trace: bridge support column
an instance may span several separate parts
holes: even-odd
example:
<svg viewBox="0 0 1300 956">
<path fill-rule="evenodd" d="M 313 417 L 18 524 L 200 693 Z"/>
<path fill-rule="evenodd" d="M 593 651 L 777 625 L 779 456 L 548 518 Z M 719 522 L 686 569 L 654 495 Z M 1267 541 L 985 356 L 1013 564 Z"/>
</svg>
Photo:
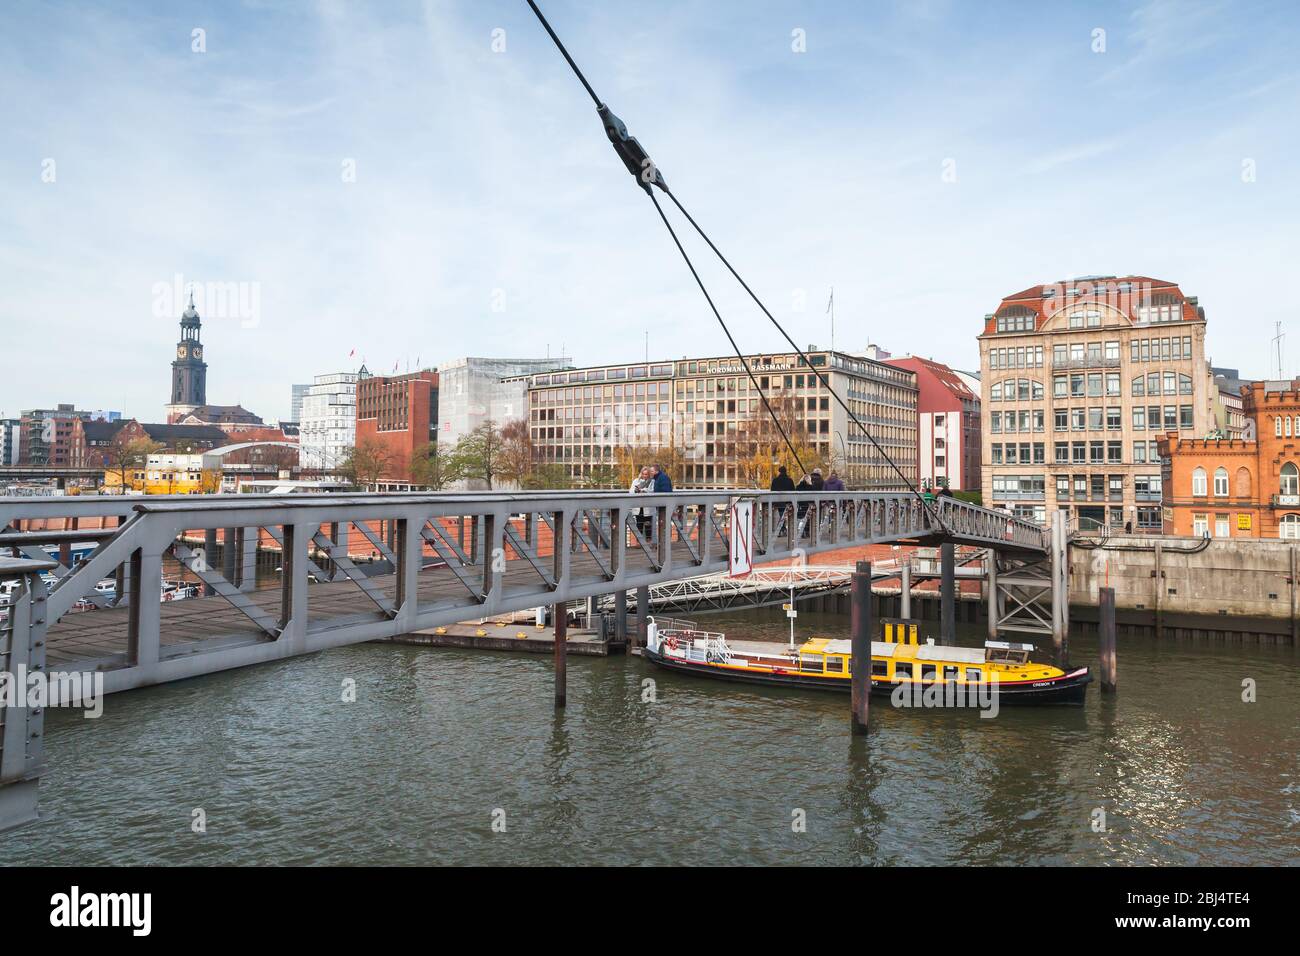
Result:
<svg viewBox="0 0 1300 956">
<path fill-rule="evenodd" d="M 1066 524 L 1068 511 L 1058 509 L 1050 534 L 1052 551 L 1050 559 L 1052 623 L 1052 633 L 1057 667 L 1065 668 L 1068 658 L 1068 530 Z"/>
<path fill-rule="evenodd" d="M 627 616 L 627 591 L 619 588 L 614 595 L 614 639 L 616 643 L 620 643 L 626 646 L 628 641 Z"/>
<path fill-rule="evenodd" d="M 1099 590 L 1099 646 L 1100 668 L 1100 687 L 1103 693 L 1115 693 L 1117 684 L 1116 625 L 1115 600 L 1114 588 L 1105 587 Z"/>
<path fill-rule="evenodd" d="M 911 591 L 912 583 L 910 556 L 902 565 L 901 569 L 900 590 L 900 617 L 906 619 L 911 617 Z"/>
<path fill-rule="evenodd" d="M 858 562 L 852 578 L 851 591 L 851 732 L 856 735 L 866 734 L 868 730 L 869 704 L 871 684 L 871 655 L 872 633 L 871 596 L 871 562 Z"/>
<path fill-rule="evenodd" d="M 0 697 L 0 833 L 38 818 L 38 781 L 44 771 L 44 707 L 26 707 L 26 682 L 24 678 L 16 687 L 16 706 L 8 706 Z M 18 675 L 45 670 L 46 587 L 39 574 L 53 567 L 53 562 L 0 558 L 0 579 L 21 579 L 21 587 L 13 592 L 8 619 L 0 623 L 0 672 L 12 675 L 10 680 L 19 681 Z"/>
<path fill-rule="evenodd" d="M 554 696 L 556 709 L 566 707 L 567 684 L 567 605 L 559 602 L 553 606 L 554 626 L 554 663 L 555 685 Z"/>
<path fill-rule="evenodd" d="M 941 644 L 951 646 L 956 644 L 955 602 L 956 598 L 955 559 L 955 545 L 951 542 L 946 542 L 941 545 Z"/>
<path fill-rule="evenodd" d="M 236 570 L 238 566 L 236 554 L 235 531 L 234 527 L 228 527 L 222 530 L 222 576 L 233 586 L 237 586 Z"/>
<path fill-rule="evenodd" d="M 1002 615 L 1002 603 L 1000 599 L 998 580 L 998 566 L 997 550 L 990 548 L 987 554 L 986 564 L 987 594 L 987 613 L 988 617 L 987 628 L 987 640 L 998 640 L 999 626 Z"/>
<path fill-rule="evenodd" d="M 216 555 L 217 529 L 206 529 L 204 533 L 203 556 L 202 560 L 205 568 L 211 568 Z M 215 590 L 209 585 L 204 584 L 202 588 L 203 597 L 215 595 Z"/>
<path fill-rule="evenodd" d="M 648 619 L 650 612 L 650 593 L 648 585 L 643 585 L 637 588 L 637 623 L 636 640 L 637 646 L 643 647 L 647 645 L 648 625 Z"/>
</svg>

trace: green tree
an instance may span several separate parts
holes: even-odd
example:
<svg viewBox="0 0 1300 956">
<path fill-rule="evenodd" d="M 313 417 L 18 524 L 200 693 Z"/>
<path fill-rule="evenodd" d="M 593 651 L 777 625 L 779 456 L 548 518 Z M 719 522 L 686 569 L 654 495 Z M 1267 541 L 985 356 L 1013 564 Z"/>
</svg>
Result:
<svg viewBox="0 0 1300 956">
<path fill-rule="evenodd" d="M 127 440 L 115 440 L 107 447 L 107 459 L 110 472 L 118 477 L 119 488 L 122 493 L 134 487 L 133 475 L 137 471 L 145 470 L 149 456 L 162 450 L 164 446 L 160 443 L 146 437 Z"/>
<path fill-rule="evenodd" d="M 430 490 L 437 491 L 442 490 L 451 478 L 448 473 L 448 465 L 447 456 L 441 455 L 436 442 L 430 442 L 414 452 L 411 464 L 411 476 L 413 483 L 421 485 Z"/>
<path fill-rule="evenodd" d="M 503 463 L 503 445 L 500 433 L 495 422 L 489 419 L 459 439 L 449 457 L 447 469 L 449 476 L 468 481 L 483 481 L 488 489 L 493 489 L 493 480 L 500 474 Z"/>
<path fill-rule="evenodd" d="M 393 455 L 383 444 L 371 439 L 367 439 L 347 449 L 338 469 L 339 473 L 353 484 L 361 488 L 371 487 L 387 474 L 393 463 Z"/>
</svg>

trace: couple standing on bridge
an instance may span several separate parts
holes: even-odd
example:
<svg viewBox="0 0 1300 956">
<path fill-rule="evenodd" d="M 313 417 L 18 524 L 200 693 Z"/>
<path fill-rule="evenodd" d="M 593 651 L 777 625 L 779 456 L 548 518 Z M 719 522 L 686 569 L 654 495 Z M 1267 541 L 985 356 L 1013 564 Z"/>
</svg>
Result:
<svg viewBox="0 0 1300 956">
<path fill-rule="evenodd" d="M 629 492 L 633 494 L 658 493 L 673 492 L 671 478 L 659 463 L 641 467 L 637 478 L 630 485 Z M 644 536 L 649 536 L 651 530 L 652 516 L 648 508 L 633 508 L 638 528 Z"/>
</svg>

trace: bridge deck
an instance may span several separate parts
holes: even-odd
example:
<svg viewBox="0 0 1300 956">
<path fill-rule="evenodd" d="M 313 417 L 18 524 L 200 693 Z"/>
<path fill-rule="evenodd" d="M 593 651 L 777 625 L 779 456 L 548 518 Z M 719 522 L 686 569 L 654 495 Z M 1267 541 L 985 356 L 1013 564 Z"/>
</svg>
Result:
<svg viewBox="0 0 1300 956">
<path fill-rule="evenodd" d="M 215 595 L 162 603 L 160 607 L 160 641 L 162 658 L 202 650 L 203 643 L 271 640 L 257 632 L 247 617 L 225 599 Z M 47 630 L 47 665 L 52 669 L 91 662 L 111 666 L 127 659 L 129 607 L 122 607 L 69 612 Z M 376 622 L 384 618 L 353 581 L 335 581 L 309 584 L 310 621 L 313 628 L 335 622 L 342 626 L 355 622 L 360 614 L 369 614 Z M 421 605 L 448 605 L 463 600 L 469 593 L 448 567 L 422 569 L 419 575 L 418 600 Z M 503 575 L 502 586 L 508 591 L 529 589 L 542 583 L 534 571 L 523 562 L 510 561 Z M 277 583 L 245 593 L 268 615 L 278 616 L 281 606 L 281 590 Z M 592 557 L 573 553 L 570 566 L 575 577 L 597 579 L 601 570 Z M 396 599 L 396 576 L 390 573 L 369 578 L 391 601 Z M 628 551 L 628 573 L 654 571 L 648 557 Z M 453 623 L 473 617 L 473 608 L 449 609 L 438 624 Z M 683 542 L 673 543 L 673 562 L 688 562 L 690 555 Z M 552 603 L 554 598 L 542 597 L 534 606 Z"/>
</svg>

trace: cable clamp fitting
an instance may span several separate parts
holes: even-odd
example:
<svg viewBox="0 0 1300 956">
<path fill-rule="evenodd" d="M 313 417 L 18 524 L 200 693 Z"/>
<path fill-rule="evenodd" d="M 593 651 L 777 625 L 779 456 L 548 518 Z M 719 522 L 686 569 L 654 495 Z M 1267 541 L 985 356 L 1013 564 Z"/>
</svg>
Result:
<svg viewBox="0 0 1300 956">
<path fill-rule="evenodd" d="M 637 180 L 642 189 L 649 193 L 651 184 L 668 193 L 666 182 L 659 170 L 635 137 L 629 136 L 626 126 L 603 102 L 598 108 L 598 113 L 603 124 L 606 135 L 614 149 L 628 170 Z"/>
</svg>

